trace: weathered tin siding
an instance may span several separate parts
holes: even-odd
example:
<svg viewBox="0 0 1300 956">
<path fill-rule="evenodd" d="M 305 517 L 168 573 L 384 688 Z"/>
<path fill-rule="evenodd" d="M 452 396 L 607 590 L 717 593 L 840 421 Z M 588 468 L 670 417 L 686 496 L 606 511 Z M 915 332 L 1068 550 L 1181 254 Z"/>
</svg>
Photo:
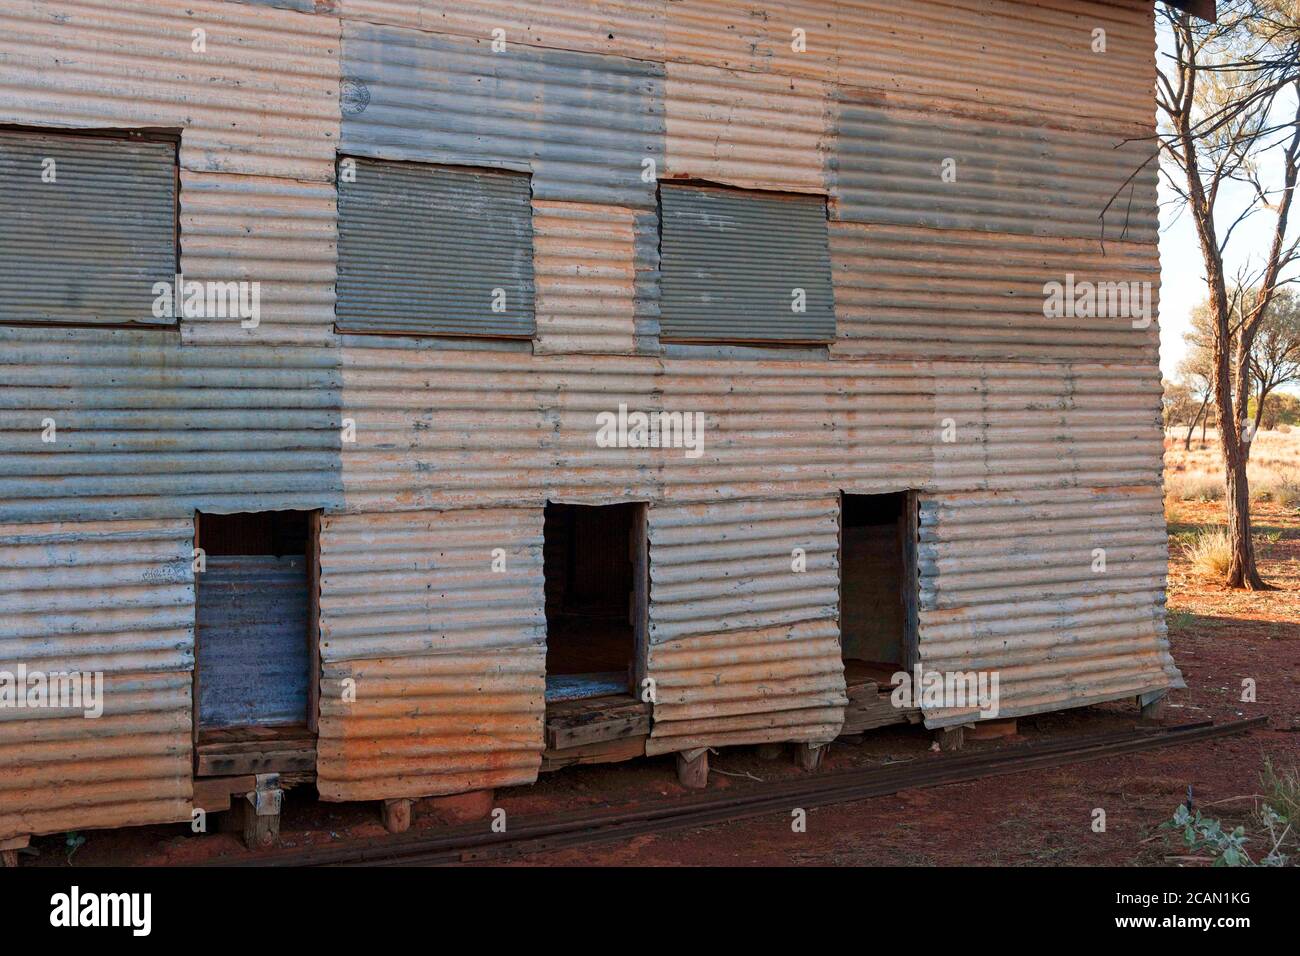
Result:
<svg viewBox="0 0 1300 956">
<path fill-rule="evenodd" d="M 655 681 L 654 724 L 646 752 L 661 753 L 701 746 L 784 740 L 831 740 L 838 732 L 846 702 L 838 639 L 838 498 L 827 497 L 804 500 L 746 500 L 688 505 L 656 505 L 649 510 L 651 588 L 649 674 Z"/>
<path fill-rule="evenodd" d="M 922 501 L 920 547 L 922 666 L 943 672 L 993 670 L 999 674 L 1002 716 L 1008 717 L 1134 695 L 1152 687 L 1184 685 L 1169 653 L 1163 590 L 1167 561 L 1167 542 L 1158 487 L 1140 486 L 952 495 Z M 970 710 L 926 711 L 927 726 L 961 723 L 977 716 Z"/>
<path fill-rule="evenodd" d="M 422 796 L 531 782 L 536 776 L 542 754 L 545 681 L 545 625 L 542 568 L 542 513 L 539 507 L 326 516 L 321 533 L 322 684 L 317 786 L 325 799 L 348 800 Z"/>
<path fill-rule="evenodd" d="M 21 834 L 189 819 L 191 739 L 191 673 L 194 649 L 194 582 L 191 568 L 192 524 L 183 520 L 17 523 L 0 525 L 0 670 L 16 676 L 22 666 L 30 672 L 102 672 L 102 716 L 89 718 L 82 711 L 0 708 L 0 839 Z"/>
<path fill-rule="evenodd" d="M 648 501 L 652 576 L 649 674 L 657 683 L 653 752 L 754 740 L 826 740 L 838 730 L 843 694 L 836 614 L 835 503 L 839 492 L 922 492 L 921 660 L 937 667 L 1001 669 L 1005 712 L 1028 714 L 1177 684 L 1164 627 L 1157 328 L 1042 315 L 1042 284 L 1054 278 L 1155 279 L 1150 175 L 1123 196 L 1129 231 L 1108 224 L 1102 252 L 1099 207 L 1130 171 L 1114 145 L 1152 133 L 1153 30 L 1150 3 L 828 2 L 741 4 L 734 0 L 462 5 L 381 1 L 169 4 L 0 0 L 0 123 L 179 129 L 182 268 L 188 278 L 261 281 L 261 325 L 186 319 L 178 331 L 0 327 L 0 511 L 6 591 L 18 624 L 0 623 L 5 661 L 38 653 L 110 671 L 110 715 L 98 721 L 0 716 L 0 835 L 187 818 L 194 599 L 188 561 L 194 510 L 322 509 L 320 792 L 328 799 L 379 799 L 509 785 L 534 779 L 543 742 L 544 628 L 540 542 L 544 501 Z M 532 347 L 336 333 L 336 154 L 515 169 L 531 173 L 538 333 Z M 785 353 L 660 345 L 656 177 L 828 195 L 838 340 L 829 350 Z M 704 412 L 703 454 L 596 447 L 596 415 L 624 403 L 634 409 Z M 86 606 L 48 612 L 38 597 L 82 594 Z M 42 418 L 57 419 L 59 443 L 40 443 Z M 786 573 L 794 547 L 806 549 L 808 571 Z M 1093 27 L 1107 29 L 1107 53 L 1090 51 Z M 957 158 L 957 181 L 943 182 L 939 163 Z M 806 29 L 807 51 L 791 50 L 792 29 Z M 490 49 L 495 27 L 506 29 L 507 52 Z M 1092 572 L 1096 547 L 1107 548 L 1107 572 Z M 491 570 L 493 548 L 506 550 L 506 573 Z M 206 53 L 192 50 L 194 28 L 206 29 Z M 356 441 L 339 440 L 344 418 L 355 421 Z"/>
</svg>

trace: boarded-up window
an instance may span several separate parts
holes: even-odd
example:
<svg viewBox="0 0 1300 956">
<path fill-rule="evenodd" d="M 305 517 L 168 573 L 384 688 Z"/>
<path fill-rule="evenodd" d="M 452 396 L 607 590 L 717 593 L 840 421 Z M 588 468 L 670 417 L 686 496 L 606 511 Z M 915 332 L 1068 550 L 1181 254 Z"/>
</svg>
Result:
<svg viewBox="0 0 1300 956">
<path fill-rule="evenodd" d="M 0 130 L 0 321 L 84 324 L 172 324 L 170 315 L 154 316 L 155 282 L 173 282 L 176 269 L 176 144 L 117 137 Z"/>
<path fill-rule="evenodd" d="M 341 162 L 339 181 L 339 234 L 337 316 L 339 329 L 347 331 L 511 337 L 530 337 L 534 329 L 534 301 L 531 199 L 528 177 L 524 174 L 347 158 Z"/>
<path fill-rule="evenodd" d="M 800 343 L 828 342 L 834 338 L 835 325 L 824 198 L 663 183 L 661 187 L 661 335 L 665 340 Z"/>
</svg>

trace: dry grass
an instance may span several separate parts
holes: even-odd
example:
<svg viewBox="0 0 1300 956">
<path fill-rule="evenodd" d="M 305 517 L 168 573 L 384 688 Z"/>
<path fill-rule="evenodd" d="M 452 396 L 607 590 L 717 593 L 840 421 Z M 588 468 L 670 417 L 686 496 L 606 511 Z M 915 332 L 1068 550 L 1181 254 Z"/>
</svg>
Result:
<svg viewBox="0 0 1300 956">
<path fill-rule="evenodd" d="M 1183 545 L 1184 554 L 1193 571 L 1204 577 L 1222 578 L 1227 574 L 1231 561 L 1231 544 L 1226 528 L 1214 528 L 1198 532 L 1196 536 Z"/>
<path fill-rule="evenodd" d="M 1202 502 L 1222 501 L 1225 494 L 1222 460 L 1216 432 L 1211 428 L 1203 442 L 1197 429 L 1189 451 L 1183 445 L 1184 429 L 1171 429 L 1165 435 L 1165 478 L 1167 497 L 1175 501 Z M 1260 431 L 1253 442 L 1248 468 L 1252 499 L 1257 501 L 1276 502 L 1287 508 L 1300 508 L 1300 428 L 1280 428 L 1275 431 Z"/>
</svg>

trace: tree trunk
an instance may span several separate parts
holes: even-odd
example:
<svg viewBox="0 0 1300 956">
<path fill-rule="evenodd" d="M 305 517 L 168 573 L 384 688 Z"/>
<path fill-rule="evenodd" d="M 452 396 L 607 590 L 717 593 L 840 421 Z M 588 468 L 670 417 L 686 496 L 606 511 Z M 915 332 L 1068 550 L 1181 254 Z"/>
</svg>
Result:
<svg viewBox="0 0 1300 956">
<path fill-rule="evenodd" d="M 1246 458 L 1239 447 L 1224 438 L 1229 430 L 1225 429 L 1221 434 L 1226 474 L 1226 499 L 1229 539 L 1232 552 L 1226 583 L 1228 587 L 1252 590 L 1272 590 L 1261 578 L 1257 569 L 1252 537 L 1248 481 L 1246 471 Z"/>
<path fill-rule="evenodd" d="M 1207 406 L 1211 396 L 1209 390 L 1201 404 L 1200 408 L 1190 424 L 1185 439 L 1184 450 L 1190 452 L 1192 438 L 1196 425 L 1206 413 Z"/>
</svg>

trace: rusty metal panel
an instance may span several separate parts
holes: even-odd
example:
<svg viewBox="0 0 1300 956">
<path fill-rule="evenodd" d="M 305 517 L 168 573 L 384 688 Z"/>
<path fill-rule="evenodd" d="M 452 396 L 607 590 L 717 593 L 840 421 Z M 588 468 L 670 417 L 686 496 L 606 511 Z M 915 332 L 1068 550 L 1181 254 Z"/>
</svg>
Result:
<svg viewBox="0 0 1300 956">
<path fill-rule="evenodd" d="M 478 39 L 493 36 L 493 30 L 503 30 L 506 45 L 520 44 L 650 60 L 664 59 L 663 25 L 665 0 L 528 0 L 479 0 L 471 5 L 459 0 L 334 0 L 338 17 Z"/>
<path fill-rule="evenodd" d="M 839 219 L 938 228 L 1047 235 L 1156 244 L 1158 221 L 1156 198 L 1158 170 L 1151 141 L 1133 141 L 1124 133 L 1103 131 L 1070 131 L 1009 121 L 905 111 L 850 100 L 847 93 L 838 105 L 832 168 L 832 214 Z"/>
<path fill-rule="evenodd" d="M 834 339 L 835 323 L 825 201 L 820 197 L 779 195 L 663 183 L 660 194 L 661 232 L 661 336 L 675 340 L 820 342 Z"/>
<path fill-rule="evenodd" d="M 135 825 L 188 819 L 190 792 L 190 672 L 193 660 L 193 575 L 191 570 L 192 526 L 188 521 L 130 521 L 0 525 L 0 670 L 10 675 L 65 672 L 102 676 L 101 716 L 84 716 L 87 710 L 0 707 L 0 837 L 104 826 Z"/>
<path fill-rule="evenodd" d="M 160 4 L 146 0 L 97 0 L 32 4 L 23 0 L 0 1 L 0 122 L 38 126 L 184 129 L 179 157 L 182 168 L 332 182 L 339 124 L 339 20 L 258 6 L 202 0 L 184 4 Z"/>
<path fill-rule="evenodd" d="M 656 182 L 642 160 L 662 165 L 664 132 L 663 66 L 651 62 L 522 46 L 511 48 L 509 55 L 493 53 L 490 39 L 468 40 L 350 21 L 344 25 L 343 71 L 356 95 L 344 105 L 342 143 L 344 152 L 368 157 L 531 171 L 534 199 L 653 208 Z"/>
<path fill-rule="evenodd" d="M 522 174 L 358 159 L 353 172 L 339 183 L 339 234 L 337 326 L 346 331 L 397 332 L 469 335 L 530 336 L 534 331 L 533 230 L 528 176 Z"/>
<path fill-rule="evenodd" d="M 534 345 L 535 352 L 633 353 L 636 330 L 635 310 L 637 265 L 635 259 L 635 210 L 622 207 L 536 201 L 533 205 L 533 228 L 537 293 L 537 336 Z"/>
<path fill-rule="evenodd" d="M 307 714 L 308 654 L 308 586 L 305 557 L 258 555 L 210 555 L 196 581 L 196 614 L 199 680 L 198 720 L 201 727 L 210 728 L 305 723 Z"/>
<path fill-rule="evenodd" d="M 827 84 L 809 80 L 734 71 L 690 64 L 668 63 L 666 68 L 667 144 L 663 178 L 704 180 L 747 188 L 826 193 L 825 159 L 832 136 L 832 92 Z"/>
<path fill-rule="evenodd" d="M 331 661 L 323 664 L 318 746 L 317 788 L 322 798 L 333 801 L 412 798 L 528 784 L 536 780 L 544 744 L 544 647 L 522 647 L 375 660 Z M 355 687 L 356 701 L 345 702 L 344 693 Z"/>
<path fill-rule="evenodd" d="M 176 177 L 175 144 L 0 130 L 0 221 L 6 225 L 0 235 L 0 321 L 166 324 L 172 319 L 154 314 L 155 282 L 171 282 L 176 272 Z"/>
<path fill-rule="evenodd" d="M 997 672 L 999 681 L 1000 716 L 1010 717 L 1128 697 L 1150 690 L 1185 686 L 1170 654 L 1164 609 L 1167 544 L 1158 485 L 1123 488 L 955 494 L 922 499 L 919 558 L 920 596 L 920 663 L 925 670 Z M 926 726 L 944 726 L 976 719 L 975 708 L 926 710 Z M 1104 571 L 1097 570 L 1098 549 L 1104 551 Z"/>
<path fill-rule="evenodd" d="M 422 796 L 531 782 L 536 776 L 544 743 L 545 631 L 542 562 L 541 507 L 324 516 L 321 535 L 322 680 L 318 754 L 318 788 L 325 799 L 342 800 Z"/>
<path fill-rule="evenodd" d="M 838 358 L 900 358 L 1020 360 L 1102 360 L 1157 364 L 1159 261 L 1156 246 L 1129 242 L 1100 244 L 1092 240 L 1075 240 L 839 222 L 831 222 L 830 233 L 837 318 L 837 339 L 832 353 Z M 1149 322 L 1142 328 L 1143 319 L 1121 315 L 1048 317 L 1045 313 L 1047 283 L 1066 283 L 1071 275 L 1077 283 L 1128 282 L 1130 291 L 1149 295 Z"/>
<path fill-rule="evenodd" d="M 649 507 L 650 575 L 649 675 L 655 682 L 654 724 L 647 752 L 665 752 L 699 746 L 782 740 L 831 740 L 837 733 L 846 699 L 838 639 L 838 506 L 835 497 L 803 500 L 776 499 Z"/>
</svg>

